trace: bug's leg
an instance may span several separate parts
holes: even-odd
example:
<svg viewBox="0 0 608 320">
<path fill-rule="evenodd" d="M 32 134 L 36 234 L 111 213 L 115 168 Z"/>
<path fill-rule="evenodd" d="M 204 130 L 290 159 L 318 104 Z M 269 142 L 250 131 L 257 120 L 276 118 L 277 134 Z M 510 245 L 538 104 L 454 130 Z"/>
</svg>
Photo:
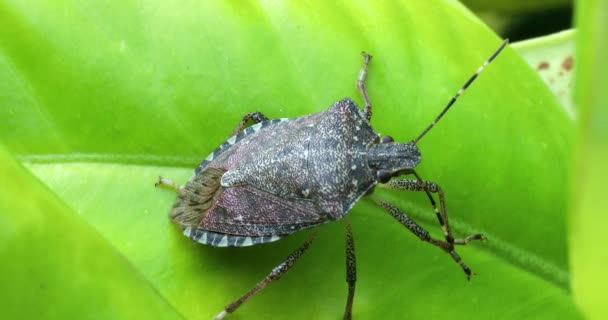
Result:
<svg viewBox="0 0 608 320">
<path fill-rule="evenodd" d="M 387 184 L 383 185 L 388 188 L 397 190 L 418 191 L 424 191 L 429 199 L 433 207 L 438 220 L 444 233 L 446 240 L 447 241 L 454 244 L 465 244 L 471 240 L 482 240 L 486 238 L 481 234 L 474 234 L 469 236 L 464 239 L 454 239 L 449 223 L 445 198 L 445 195 L 440 186 L 433 182 L 423 180 L 415 171 L 410 169 L 408 173 L 415 175 L 416 179 L 391 179 Z M 440 210 L 431 193 L 437 193 L 439 197 L 440 206 Z"/>
<path fill-rule="evenodd" d="M 169 179 L 159 176 L 159 178 L 157 182 L 155 183 L 155 187 L 166 187 L 172 189 L 177 192 L 179 190 L 180 186 L 176 184 L 176 183 Z"/>
<path fill-rule="evenodd" d="M 368 65 L 370 60 L 371 60 L 372 56 L 364 52 L 362 52 L 364 63 L 362 68 L 360 71 L 359 76 L 357 80 L 357 87 L 365 102 L 364 113 L 365 116 L 368 121 L 370 120 L 372 115 L 371 104 L 369 97 L 367 93 L 365 82 L 367 74 Z"/>
<path fill-rule="evenodd" d="M 428 232 L 398 208 L 390 203 L 376 196 L 372 195 L 373 200 L 390 214 L 404 226 L 407 228 L 422 240 L 430 243 L 440 248 L 449 254 L 453 258 L 455 262 L 459 264 L 469 279 L 472 274 L 473 274 L 469 267 L 463 262 L 461 258 L 456 252 L 454 248 L 454 243 L 451 243 L 445 240 L 440 240 L 432 238 Z"/>
<path fill-rule="evenodd" d="M 355 290 L 356 282 L 356 258 L 355 253 L 354 240 L 352 232 L 352 228 L 350 223 L 347 219 L 345 222 L 346 240 L 346 279 L 348 286 L 348 293 L 346 306 L 344 316 L 344 320 L 352 320 L 352 309 Z"/>
<path fill-rule="evenodd" d="M 257 123 L 268 120 L 266 116 L 259 112 L 252 112 L 245 114 L 245 115 L 233 131 L 230 136 L 233 136 L 240 132 L 245 126 L 249 120 L 253 120 L 256 124 Z"/>
<path fill-rule="evenodd" d="M 222 319 L 227 315 L 232 313 L 244 303 L 257 293 L 263 289 L 273 281 L 278 279 L 293 266 L 302 255 L 309 247 L 317 233 L 317 229 L 314 229 L 305 242 L 293 252 L 282 262 L 271 271 L 270 274 L 257 284 L 251 289 L 240 297 L 231 303 L 213 319 L 218 320 Z"/>
<path fill-rule="evenodd" d="M 413 170 L 412 172 L 416 177 L 416 179 L 392 179 L 387 183 L 384 186 L 391 189 L 413 191 L 422 191 L 426 193 L 434 209 L 435 213 L 443 231 L 446 241 L 453 244 L 464 245 L 472 240 L 482 240 L 486 238 L 481 234 L 473 234 L 461 239 L 455 239 L 452 233 L 449 223 L 445 198 L 445 195 L 440 186 L 433 182 L 422 180 Z M 437 193 L 439 197 L 440 209 L 437 206 L 437 204 L 431 194 L 432 193 Z"/>
</svg>

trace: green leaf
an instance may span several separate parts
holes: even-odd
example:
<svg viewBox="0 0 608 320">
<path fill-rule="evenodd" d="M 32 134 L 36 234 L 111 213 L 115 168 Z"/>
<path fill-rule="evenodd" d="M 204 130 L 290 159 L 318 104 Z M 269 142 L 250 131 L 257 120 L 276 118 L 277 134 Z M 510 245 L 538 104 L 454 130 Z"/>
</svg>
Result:
<svg viewBox="0 0 608 320">
<path fill-rule="evenodd" d="M 248 248 L 214 248 L 190 242 L 165 218 L 175 196 L 172 192 L 152 188 L 159 174 L 185 183 L 200 160 L 222 142 L 246 112 L 260 110 L 270 117 L 293 117 L 321 110 L 346 95 L 361 101 L 354 85 L 360 66 L 362 49 L 373 54 L 367 86 L 374 106 L 373 126 L 403 142 L 418 135 L 473 72 L 497 48 L 501 40 L 458 3 L 450 1 L 391 2 L 381 5 L 365 2 L 339 4 L 317 1 L 304 3 L 230 2 L 223 3 L 157 2 L 134 3 L 117 1 L 100 3 L 67 2 L 60 6 L 43 3 L 0 4 L 0 75 L 0 119 L 8 119 L 0 128 L 0 138 L 31 170 L 100 233 L 186 318 L 209 318 L 257 282 L 306 238 L 299 233 L 276 243 Z M 451 223 L 459 236 L 483 231 L 490 240 L 458 249 L 466 262 L 478 275 L 469 282 L 447 254 L 420 241 L 365 198 L 351 212 L 357 248 L 358 280 L 354 311 L 355 318 L 524 318 L 547 319 L 579 317 L 570 297 L 566 230 L 567 160 L 571 155 L 573 124 L 540 79 L 512 49 L 507 48 L 466 92 L 443 120 L 419 143 L 424 159 L 417 172 L 424 178 L 439 183 L 446 192 Z M 323 225 L 317 240 L 293 270 L 236 311 L 235 319 L 334 319 L 342 316 L 346 295 L 342 223 Z M 437 235 L 441 235 L 431 208 L 424 195 L 376 191 L 400 206 Z"/>
<path fill-rule="evenodd" d="M 570 216 L 570 239 L 572 275 L 572 288 L 576 302 L 588 319 L 605 319 L 608 314 L 608 306 L 605 302 L 604 293 L 608 280 L 605 270 L 608 263 L 608 252 L 604 247 L 604 237 L 608 222 L 605 214 L 608 203 L 605 194 L 605 180 L 608 175 L 608 167 L 606 163 L 608 156 L 608 66 L 605 53 L 608 49 L 608 40 L 601 35 L 608 29 L 608 0 L 576 1 L 576 20 L 577 28 L 576 53 L 577 68 L 575 92 L 575 100 L 580 111 L 578 138 L 578 147 L 573 167 L 572 208 Z"/>
<path fill-rule="evenodd" d="M 542 78 L 549 87 L 569 115 L 574 118 L 576 116 L 576 112 L 573 101 L 573 82 L 575 71 L 574 57 L 575 35 L 575 30 L 568 30 L 557 33 L 520 42 L 513 44 L 513 47 L 520 53 Z"/>
<path fill-rule="evenodd" d="M 565 0 L 538 0 L 534 1 L 516 0 L 463 0 L 462 2 L 467 5 L 470 9 L 477 12 L 482 11 L 493 11 L 503 13 L 519 13 L 519 14 L 527 12 L 544 11 L 557 8 L 562 8 L 571 5 L 571 1 Z"/>
<path fill-rule="evenodd" d="M 182 319 L 179 315 L 159 294 L 108 242 L 42 185 L 11 157 L 0 144 L 0 180 L 6 184 L 0 195 L 0 271 L 0 302 L 3 318 L 10 319 L 66 319 L 70 318 L 89 319 L 130 319 L 142 317 L 148 319 Z"/>
</svg>

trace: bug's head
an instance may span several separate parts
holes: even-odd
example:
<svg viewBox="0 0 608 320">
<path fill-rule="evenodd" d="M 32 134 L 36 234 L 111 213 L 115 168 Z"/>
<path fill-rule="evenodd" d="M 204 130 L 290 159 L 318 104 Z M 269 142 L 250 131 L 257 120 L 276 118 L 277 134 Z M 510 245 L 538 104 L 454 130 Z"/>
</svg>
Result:
<svg viewBox="0 0 608 320">
<path fill-rule="evenodd" d="M 376 171 L 377 178 L 379 182 L 384 183 L 389 181 L 391 177 L 399 174 L 403 171 L 414 168 L 421 161 L 421 154 L 417 146 L 413 142 L 405 143 L 396 142 L 389 136 L 385 136 L 380 141 L 380 143 L 372 145 L 368 150 L 368 165 Z"/>
</svg>

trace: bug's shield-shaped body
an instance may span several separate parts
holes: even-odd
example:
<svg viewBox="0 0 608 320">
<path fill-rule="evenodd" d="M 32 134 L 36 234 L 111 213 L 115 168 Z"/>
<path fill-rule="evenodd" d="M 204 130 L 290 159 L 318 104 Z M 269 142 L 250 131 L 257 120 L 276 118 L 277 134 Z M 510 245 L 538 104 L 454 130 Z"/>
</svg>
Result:
<svg viewBox="0 0 608 320">
<path fill-rule="evenodd" d="M 422 179 L 414 169 L 421 160 L 420 152 L 416 145 L 435 125 L 480 73 L 506 45 L 505 41 L 465 83 L 436 117 L 416 138 L 406 143 L 395 142 L 390 136 L 380 137 L 369 124 L 372 115 L 371 102 L 366 91 L 365 80 L 371 55 L 363 53 L 364 62 L 357 81 L 357 87 L 366 104 L 362 111 L 349 99 L 343 99 L 321 112 L 292 119 L 269 120 L 259 112 L 247 113 L 238 124 L 235 133 L 201 163 L 188 183 L 182 187 L 167 179 L 160 177 L 156 185 L 165 185 L 176 190 L 178 197 L 170 213 L 171 219 L 183 228 L 183 233 L 195 241 L 216 246 L 244 246 L 274 241 L 294 232 L 344 217 L 357 201 L 379 182 L 390 189 L 423 192 L 427 195 L 444 234 L 444 239 L 437 239 L 396 206 L 374 194 L 371 199 L 421 240 L 430 243 L 448 253 L 470 279 L 473 273 L 456 252 L 455 246 L 486 238 L 481 234 L 472 234 L 464 238 L 455 238 L 449 225 L 444 192 L 436 183 Z M 225 307 L 214 319 L 221 320 L 238 309 L 241 305 L 289 270 L 309 247 L 316 234 L 315 229 L 303 243 L 252 288 Z M 354 241 L 350 225 L 346 222 L 346 278 L 348 289 L 344 319 L 351 320 L 357 275 Z M 251 118 L 258 124 L 242 129 Z M 415 178 L 399 178 L 400 175 L 413 175 Z M 439 195 L 439 205 L 434 199 L 433 194 Z"/>
<path fill-rule="evenodd" d="M 262 122 L 247 128 L 229 139 L 203 161 L 190 181 L 178 191 L 178 197 L 170 213 L 170 218 L 184 229 L 184 234 L 199 242 L 217 246 L 244 246 L 277 240 L 282 236 L 343 217 L 361 196 L 376 184 L 375 171 L 368 167 L 368 147 L 378 142 L 379 137 L 353 101 L 347 98 L 337 102 L 324 111 L 292 119 L 277 119 Z"/>
</svg>

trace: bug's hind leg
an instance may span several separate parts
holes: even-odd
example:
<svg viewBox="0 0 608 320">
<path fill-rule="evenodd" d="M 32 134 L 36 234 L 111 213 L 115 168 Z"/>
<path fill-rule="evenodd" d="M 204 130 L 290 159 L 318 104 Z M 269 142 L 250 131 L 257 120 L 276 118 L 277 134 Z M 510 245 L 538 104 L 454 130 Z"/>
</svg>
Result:
<svg viewBox="0 0 608 320">
<path fill-rule="evenodd" d="M 278 279 L 293 266 L 302 255 L 309 247 L 317 233 L 317 229 L 314 229 L 305 242 L 293 252 L 282 262 L 271 271 L 270 274 L 257 284 L 251 289 L 240 297 L 231 303 L 213 319 L 215 320 L 219 320 L 232 313 L 253 296 L 264 288 L 273 281 Z"/>
<path fill-rule="evenodd" d="M 259 123 L 268 120 L 268 118 L 260 112 L 252 112 L 245 114 L 245 115 L 233 131 L 230 136 L 233 136 L 240 132 L 245 126 L 249 120 L 253 120 L 255 123 Z"/>
<path fill-rule="evenodd" d="M 439 240 L 431 237 L 427 230 L 422 227 L 413 220 L 406 214 L 398 208 L 390 203 L 374 195 L 371 196 L 373 200 L 413 233 L 422 240 L 430 243 L 440 248 L 450 255 L 454 260 L 455 262 L 459 264 L 469 279 L 473 274 L 469 267 L 463 262 L 461 258 L 456 252 L 454 248 L 454 244 L 445 240 Z M 467 240 L 463 240 L 463 243 L 457 243 L 460 244 L 465 244 Z"/>
<path fill-rule="evenodd" d="M 365 102 L 365 106 L 363 111 L 365 116 L 368 121 L 370 121 L 372 115 L 371 104 L 369 97 L 367 93 L 365 82 L 367 74 L 368 65 L 372 57 L 371 55 L 364 52 L 362 52 L 363 59 L 364 63 L 362 68 L 360 71 L 359 76 L 357 80 L 357 87 L 359 91 Z"/>
<path fill-rule="evenodd" d="M 347 219 L 345 222 L 346 240 L 346 279 L 348 286 L 348 290 L 347 301 L 344 315 L 343 320 L 352 320 L 352 309 L 354 297 L 356 282 L 356 258 L 355 253 L 354 240 L 352 232 L 352 228 L 350 223 Z"/>
</svg>

